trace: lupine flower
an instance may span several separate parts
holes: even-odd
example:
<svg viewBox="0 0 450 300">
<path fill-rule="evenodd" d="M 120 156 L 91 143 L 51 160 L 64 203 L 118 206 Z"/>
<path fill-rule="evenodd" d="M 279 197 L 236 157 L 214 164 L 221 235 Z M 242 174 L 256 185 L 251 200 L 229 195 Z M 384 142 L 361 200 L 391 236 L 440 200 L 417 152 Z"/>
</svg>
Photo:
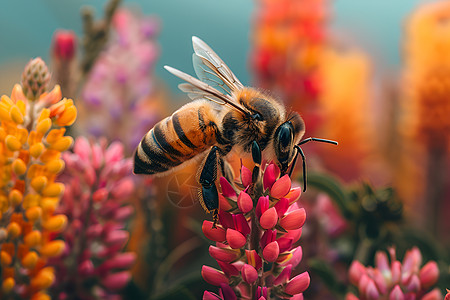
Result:
<svg viewBox="0 0 450 300">
<path fill-rule="evenodd" d="M 429 299 L 442 300 L 442 295 L 438 289 L 429 290 L 437 283 L 439 275 L 439 270 L 436 262 L 431 261 L 421 267 L 422 261 L 422 257 L 418 248 L 414 247 L 406 253 L 402 263 L 396 259 L 395 249 L 390 249 L 390 264 L 386 252 L 380 251 L 377 252 L 375 258 L 375 267 L 366 267 L 357 261 L 352 262 L 349 272 L 349 276 L 350 282 L 358 288 L 358 297 L 352 294 L 347 294 L 346 299 L 359 299 L 363 300 L 378 299 Z"/>
<path fill-rule="evenodd" d="M 261 176 L 256 176 L 255 181 L 251 180 L 251 171 L 243 165 L 241 169 L 241 182 L 236 185 L 242 188 L 233 187 L 224 177 L 220 178 L 221 193 L 220 198 L 219 225 L 214 229 L 211 221 L 204 221 L 202 229 L 206 237 L 216 242 L 216 246 L 210 246 L 209 250 L 212 257 L 216 259 L 221 270 L 207 266 L 203 266 L 202 273 L 203 278 L 209 283 L 220 287 L 219 295 L 208 292 L 204 293 L 204 299 L 236 299 L 237 296 L 243 299 L 261 299 L 300 297 L 308 287 L 310 281 L 309 274 L 305 272 L 295 276 L 294 269 L 301 262 L 302 250 L 300 246 L 295 246 L 301 235 L 303 225 L 306 219 L 306 214 L 304 209 L 298 206 L 297 201 L 301 192 L 300 188 L 292 188 L 290 179 L 288 175 L 281 176 L 277 165 L 269 164 Z"/>
<path fill-rule="evenodd" d="M 101 293 L 103 298 L 112 297 L 127 284 L 131 276 L 129 270 L 135 260 L 135 254 L 131 252 L 122 252 L 124 246 L 128 240 L 129 235 L 125 228 L 125 223 L 134 212 L 128 201 L 134 188 L 134 184 L 130 177 L 131 173 L 131 162 L 123 156 L 123 145 L 117 141 L 107 147 L 104 139 L 98 143 L 90 143 L 87 139 L 80 137 L 75 142 L 73 153 L 65 153 L 63 157 L 67 169 L 61 176 L 61 180 L 66 183 L 66 189 L 59 207 L 57 211 L 66 215 L 68 226 L 59 236 L 66 242 L 66 248 L 63 254 L 57 259 L 53 260 L 57 276 L 54 291 L 63 300 L 65 295 L 75 296 L 79 299 L 91 299 L 94 294 Z"/>
<path fill-rule="evenodd" d="M 159 50 L 155 42 L 155 37 L 158 31 L 157 22 L 151 18 L 145 18 L 134 14 L 124 9 L 118 9 L 113 18 L 109 44 L 99 56 L 92 69 L 83 88 L 81 104 L 85 110 L 84 119 L 78 124 L 85 131 L 97 137 L 104 136 L 111 140 L 118 139 L 124 143 L 126 153 L 130 154 L 135 149 L 141 138 L 159 118 L 156 88 L 152 72 Z"/>
<path fill-rule="evenodd" d="M 327 1 L 319 0 L 287 0 L 273 1 L 259 0 L 257 4 L 254 30 L 252 64 L 258 84 L 265 88 L 281 93 L 288 105 L 292 106 L 294 110 L 304 112 L 304 116 L 309 131 L 314 132 L 320 120 L 317 111 L 317 100 L 321 90 L 321 79 L 318 69 L 327 35 L 325 27 L 328 15 Z"/>
<path fill-rule="evenodd" d="M 61 99 L 60 87 L 56 85 L 52 91 L 47 92 L 50 76 L 46 65 L 39 57 L 28 63 L 22 76 L 22 85 L 15 85 L 10 97 L 3 95 L 0 101 L 0 147 L 1 151 L 0 170 L 1 175 L 0 186 L 0 236 L 1 283 L 0 298 L 21 298 L 48 299 L 47 290 L 55 280 L 54 268 L 48 265 L 48 258 L 59 256 L 65 249 L 64 241 L 55 239 L 55 234 L 63 230 L 67 222 L 66 216 L 55 212 L 64 189 L 64 184 L 55 181 L 57 176 L 65 167 L 60 155 L 72 145 L 72 138 L 64 135 L 66 126 L 72 125 L 78 112 L 70 99 Z"/>
</svg>

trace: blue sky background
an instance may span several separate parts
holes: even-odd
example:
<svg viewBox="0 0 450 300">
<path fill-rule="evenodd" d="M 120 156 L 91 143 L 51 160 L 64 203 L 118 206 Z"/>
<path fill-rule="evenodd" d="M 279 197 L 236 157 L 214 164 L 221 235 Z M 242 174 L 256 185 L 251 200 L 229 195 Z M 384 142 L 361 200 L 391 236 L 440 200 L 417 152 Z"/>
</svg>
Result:
<svg viewBox="0 0 450 300">
<path fill-rule="evenodd" d="M 167 64 L 193 74 L 191 62 L 192 49 L 190 36 L 196 35 L 202 38 L 215 49 L 244 83 L 250 84 L 250 75 L 247 63 L 250 48 L 249 39 L 251 32 L 254 1 L 244 0 L 147 0 L 143 1 L 124 1 L 126 5 L 141 7 L 144 13 L 157 15 L 161 22 L 161 31 L 159 39 L 162 52 L 155 73 L 174 87 L 178 81 L 161 67 Z M 7 0 L 3 5 L 0 15 L 0 67 L 10 68 L 14 62 L 26 62 L 32 57 L 41 56 L 47 60 L 52 33 L 59 28 L 72 29 L 81 34 L 81 21 L 79 11 L 82 6 L 88 4 L 95 7 L 97 16 L 102 14 L 105 0 L 23 0 L 11 1 Z M 424 0 L 337 0 L 329 2 L 332 8 L 332 17 L 331 28 L 338 38 L 347 41 L 364 51 L 374 60 L 377 72 L 395 72 L 400 65 L 401 37 L 405 18 L 418 4 L 428 2 Z M 13 79 L 0 70 L 0 81 Z"/>
</svg>

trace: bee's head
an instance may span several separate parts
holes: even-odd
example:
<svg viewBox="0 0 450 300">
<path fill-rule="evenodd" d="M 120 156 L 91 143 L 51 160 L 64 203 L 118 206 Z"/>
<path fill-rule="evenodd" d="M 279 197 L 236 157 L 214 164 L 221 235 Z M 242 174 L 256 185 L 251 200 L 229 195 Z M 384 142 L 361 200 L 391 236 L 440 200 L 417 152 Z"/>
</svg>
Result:
<svg viewBox="0 0 450 300">
<path fill-rule="evenodd" d="M 282 174 L 284 174 L 287 172 L 289 165 L 293 158 L 295 153 L 294 145 L 298 144 L 305 131 L 305 127 L 304 123 L 302 119 L 298 113 L 292 113 L 288 119 L 285 122 L 278 126 L 275 132 L 273 145 L 275 154 Z"/>
</svg>

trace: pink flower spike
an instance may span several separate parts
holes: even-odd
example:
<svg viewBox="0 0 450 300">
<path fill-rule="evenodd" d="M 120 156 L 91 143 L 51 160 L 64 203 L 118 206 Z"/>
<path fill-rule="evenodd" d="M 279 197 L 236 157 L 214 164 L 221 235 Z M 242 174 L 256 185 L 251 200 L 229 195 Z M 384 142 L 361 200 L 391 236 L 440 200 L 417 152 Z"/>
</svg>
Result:
<svg viewBox="0 0 450 300">
<path fill-rule="evenodd" d="M 304 292 L 309 286 L 310 282 L 310 277 L 307 271 L 298 275 L 293 278 L 287 283 L 285 287 L 285 291 L 287 294 L 294 295 Z"/>
<path fill-rule="evenodd" d="M 201 274 L 205 281 L 212 285 L 219 286 L 222 284 L 228 284 L 228 279 L 223 272 L 211 267 L 203 265 L 202 268 Z"/>
<path fill-rule="evenodd" d="M 269 208 L 269 197 L 267 196 L 261 196 L 258 200 L 256 207 L 256 215 L 259 219 L 263 213 Z"/>
<path fill-rule="evenodd" d="M 209 254 L 215 259 L 219 261 L 219 260 L 227 263 L 230 263 L 236 260 L 240 257 L 240 251 L 238 250 L 223 248 L 216 247 L 211 245 L 209 248 Z"/>
<path fill-rule="evenodd" d="M 273 206 L 276 208 L 277 212 L 279 218 L 283 217 L 286 212 L 287 211 L 289 207 L 289 203 L 288 199 L 284 198 L 282 198 Z"/>
<path fill-rule="evenodd" d="M 260 224 L 262 228 L 266 229 L 270 229 L 274 227 L 277 224 L 278 220 L 278 216 L 275 207 L 272 207 L 263 213 L 260 218 Z"/>
<path fill-rule="evenodd" d="M 226 263 L 221 261 L 217 261 L 220 267 L 224 273 L 227 277 L 236 276 L 240 275 L 239 274 L 239 270 L 235 265 Z"/>
<path fill-rule="evenodd" d="M 277 230 L 271 230 L 269 229 L 264 232 L 260 240 L 260 244 L 261 248 L 263 248 L 269 243 L 275 241 L 276 237 Z"/>
<path fill-rule="evenodd" d="M 290 178 L 288 174 L 286 174 L 276 181 L 273 185 L 270 191 L 270 194 L 275 198 L 279 198 L 283 197 L 288 194 L 291 188 L 291 182 Z"/>
<path fill-rule="evenodd" d="M 250 233 L 251 230 L 247 221 L 243 214 L 233 214 L 232 216 L 233 218 L 235 229 L 242 233 L 245 237 L 246 236 Z"/>
<path fill-rule="evenodd" d="M 241 270 L 242 278 L 245 282 L 249 284 L 253 284 L 258 278 L 258 273 L 256 269 L 252 266 L 248 264 L 245 264 L 242 268 Z"/>
<path fill-rule="evenodd" d="M 389 300 L 404 300 L 404 295 L 399 285 L 396 285 L 392 290 L 390 294 L 389 295 Z"/>
<path fill-rule="evenodd" d="M 102 285 L 108 289 L 113 291 L 117 291 L 120 290 L 125 287 L 126 283 L 127 284 L 131 277 L 131 273 L 128 271 L 123 271 L 121 272 L 113 273 L 106 276 L 102 281 Z"/>
<path fill-rule="evenodd" d="M 435 261 L 431 261 L 429 262 L 423 266 L 419 273 L 420 282 L 422 287 L 422 288 L 427 289 L 434 285 L 437 281 L 439 277 L 439 269 L 436 262 Z"/>
<path fill-rule="evenodd" d="M 217 295 L 208 291 L 205 291 L 203 295 L 203 300 L 213 300 L 222 299 Z"/>
<path fill-rule="evenodd" d="M 285 196 L 286 200 L 287 198 L 290 205 L 291 204 L 295 202 L 299 199 L 302 192 L 301 188 L 299 187 L 294 187 L 296 188 L 292 188 L 289 193 Z"/>
<path fill-rule="evenodd" d="M 266 261 L 271 262 L 275 262 L 277 259 L 280 252 L 280 249 L 278 244 L 277 241 L 273 241 L 266 246 L 263 251 L 263 256 Z"/>
<path fill-rule="evenodd" d="M 241 180 L 244 187 L 246 187 L 252 184 L 252 172 L 247 168 L 243 165 L 241 167 Z"/>
<path fill-rule="evenodd" d="M 277 165 L 271 163 L 271 164 L 268 165 L 264 172 L 263 181 L 263 187 L 265 191 L 268 187 L 270 189 L 272 186 L 276 181 L 276 180 L 280 174 L 280 171 Z"/>
<path fill-rule="evenodd" d="M 369 280 L 366 290 L 365 295 L 368 300 L 378 300 L 380 297 L 380 295 L 376 287 L 375 283 L 371 280 Z"/>
<path fill-rule="evenodd" d="M 259 269 L 262 267 L 262 260 L 255 250 L 245 250 L 247 258 L 247 262 L 258 270 Z"/>
<path fill-rule="evenodd" d="M 288 281 L 291 275 L 292 269 L 292 265 L 287 265 L 282 271 L 279 275 L 274 281 L 273 283 L 274 285 L 278 285 L 283 284 Z"/>
<path fill-rule="evenodd" d="M 252 210 L 253 208 L 253 202 L 251 198 L 245 191 L 241 191 L 238 197 L 237 202 L 239 208 L 241 212 L 246 213 Z"/>
<path fill-rule="evenodd" d="M 422 300 L 442 300 L 443 296 L 441 292 L 438 288 L 436 288 L 426 294 L 420 299 Z M 450 300 L 450 293 L 448 289 L 447 290 L 447 294 L 444 299 L 445 300 Z"/>
<path fill-rule="evenodd" d="M 202 230 L 205 236 L 209 239 L 213 241 L 220 242 L 222 242 L 226 240 L 226 232 L 220 225 L 215 228 L 213 228 L 213 222 L 205 220 L 202 225 Z"/>
<path fill-rule="evenodd" d="M 236 230 L 229 228 L 228 228 L 226 232 L 226 239 L 231 248 L 235 249 L 243 247 L 246 243 L 246 238 L 243 234 Z"/>
<path fill-rule="evenodd" d="M 301 208 L 296 210 L 292 211 L 287 214 L 280 220 L 280 224 L 284 229 L 289 230 L 297 229 L 301 228 L 304 224 L 306 220 L 306 212 L 304 208 Z"/>
<path fill-rule="evenodd" d="M 353 285 L 358 286 L 359 284 L 359 282 L 362 277 L 362 275 L 366 274 L 366 270 L 364 266 L 360 262 L 355 260 L 352 263 L 349 270 L 349 277 L 350 281 Z"/>
<path fill-rule="evenodd" d="M 224 177 L 220 177 L 220 184 L 222 191 L 223 196 L 231 198 L 234 197 L 236 197 L 236 193 L 235 191 L 229 182 Z"/>
</svg>

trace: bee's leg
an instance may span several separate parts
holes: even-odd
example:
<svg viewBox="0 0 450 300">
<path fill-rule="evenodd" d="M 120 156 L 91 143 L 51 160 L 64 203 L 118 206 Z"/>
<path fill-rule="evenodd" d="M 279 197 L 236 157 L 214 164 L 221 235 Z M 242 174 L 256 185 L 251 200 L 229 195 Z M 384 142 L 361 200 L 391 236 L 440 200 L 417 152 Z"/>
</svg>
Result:
<svg viewBox="0 0 450 300">
<path fill-rule="evenodd" d="M 262 159 L 262 156 L 260 147 L 256 141 L 253 141 L 252 146 L 252 158 L 255 164 L 252 175 L 252 181 L 255 182 L 257 181 L 260 175 L 260 167 Z"/>
<path fill-rule="evenodd" d="M 199 193 L 200 202 L 202 206 L 208 213 L 211 212 L 213 213 L 213 222 L 214 220 L 213 228 L 216 228 L 216 224 L 218 220 L 219 199 L 218 192 L 216 187 L 215 182 L 217 178 L 217 168 L 219 161 L 219 149 L 217 146 L 213 146 L 210 151 L 203 163 L 200 173 L 198 175 L 198 181 L 201 186 Z"/>
<path fill-rule="evenodd" d="M 301 148 L 297 145 L 295 145 L 294 148 L 296 149 L 296 153 L 291 165 L 291 168 L 288 174 L 290 178 L 295 167 L 298 157 L 299 153 L 302 158 L 303 180 L 303 184 L 304 184 L 303 188 L 303 192 L 307 191 L 306 190 L 307 182 L 307 177 L 306 172 L 307 174 L 306 167 L 306 158 Z"/>
</svg>

